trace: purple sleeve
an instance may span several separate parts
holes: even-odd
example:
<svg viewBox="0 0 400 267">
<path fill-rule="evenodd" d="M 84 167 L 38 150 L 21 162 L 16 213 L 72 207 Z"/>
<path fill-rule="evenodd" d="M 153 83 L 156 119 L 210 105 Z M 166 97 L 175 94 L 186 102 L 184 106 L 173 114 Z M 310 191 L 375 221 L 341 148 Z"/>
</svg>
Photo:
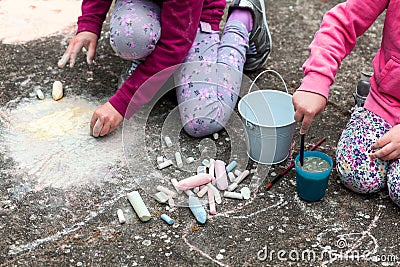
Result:
<svg viewBox="0 0 400 267">
<path fill-rule="evenodd" d="M 81 8 L 82 12 L 82 16 L 78 17 L 78 28 L 77 33 L 84 31 L 94 32 L 99 38 L 101 31 L 102 25 L 113 1 L 111 0 L 83 0 Z"/>
<path fill-rule="evenodd" d="M 169 68 L 183 62 L 195 38 L 200 19 L 203 4 L 202 0 L 168 0 L 163 2 L 161 14 L 161 20 L 162 26 L 160 38 L 154 50 L 146 59 L 143 63 L 141 63 L 133 73 L 109 101 L 118 112 L 126 118 L 131 116 L 143 105 L 149 102 L 173 72 L 175 68 Z M 148 79 L 163 70 L 168 69 L 170 70 L 154 79 Z M 132 99 L 132 105 L 129 104 Z M 129 112 L 127 110 L 129 105 Z"/>
</svg>

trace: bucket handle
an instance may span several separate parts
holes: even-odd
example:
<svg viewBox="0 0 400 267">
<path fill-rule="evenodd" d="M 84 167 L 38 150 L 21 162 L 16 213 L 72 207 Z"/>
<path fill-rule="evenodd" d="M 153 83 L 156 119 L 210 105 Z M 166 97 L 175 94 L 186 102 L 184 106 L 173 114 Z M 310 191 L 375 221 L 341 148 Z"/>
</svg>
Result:
<svg viewBox="0 0 400 267">
<path fill-rule="evenodd" d="M 286 83 L 283 78 L 277 71 L 273 70 L 267 70 L 269 69 L 265 70 L 258 74 L 254 80 L 251 84 L 249 89 L 248 92 L 249 94 L 251 90 L 257 79 L 263 74 L 269 72 L 274 74 L 278 76 L 281 80 L 285 88 L 286 92 L 287 93 L 288 93 L 288 89 Z"/>
</svg>

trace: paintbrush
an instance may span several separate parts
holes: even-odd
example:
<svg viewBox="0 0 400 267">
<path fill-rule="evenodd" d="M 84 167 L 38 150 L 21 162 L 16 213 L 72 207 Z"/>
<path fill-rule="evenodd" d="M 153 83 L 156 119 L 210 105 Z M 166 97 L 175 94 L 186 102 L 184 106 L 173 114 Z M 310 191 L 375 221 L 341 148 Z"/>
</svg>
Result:
<svg viewBox="0 0 400 267">
<path fill-rule="evenodd" d="M 276 183 L 288 172 L 295 166 L 295 163 L 293 162 L 284 170 L 269 183 L 266 185 L 266 189 L 267 191 Z M 316 148 L 323 143 L 326 139 L 326 137 L 324 137 L 316 143 L 313 147 L 311 147 L 309 151 L 315 150 L 315 148 Z"/>
<path fill-rule="evenodd" d="M 304 160 L 304 146 L 305 134 L 301 134 L 300 149 L 300 158 L 299 156 L 300 165 L 303 166 Z"/>
</svg>

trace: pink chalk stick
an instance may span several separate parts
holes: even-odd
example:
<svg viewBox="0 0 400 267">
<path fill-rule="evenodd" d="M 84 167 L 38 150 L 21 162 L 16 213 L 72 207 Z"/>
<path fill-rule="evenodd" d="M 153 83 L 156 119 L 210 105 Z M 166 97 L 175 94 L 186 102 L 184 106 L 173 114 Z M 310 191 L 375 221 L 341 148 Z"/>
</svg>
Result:
<svg viewBox="0 0 400 267">
<path fill-rule="evenodd" d="M 220 160 L 216 160 L 214 164 L 215 165 L 215 169 L 216 185 L 219 190 L 226 190 L 228 187 L 228 180 L 224 162 Z"/>
<path fill-rule="evenodd" d="M 178 182 L 177 187 L 178 189 L 183 190 L 188 190 L 198 186 L 204 185 L 212 181 L 213 176 L 209 174 L 205 174 L 201 173 L 203 174 L 198 174 L 182 180 Z"/>
<path fill-rule="evenodd" d="M 216 213 L 216 209 L 215 198 L 213 190 L 208 190 L 208 198 L 209 208 L 209 212 L 211 215 L 215 215 Z"/>
</svg>

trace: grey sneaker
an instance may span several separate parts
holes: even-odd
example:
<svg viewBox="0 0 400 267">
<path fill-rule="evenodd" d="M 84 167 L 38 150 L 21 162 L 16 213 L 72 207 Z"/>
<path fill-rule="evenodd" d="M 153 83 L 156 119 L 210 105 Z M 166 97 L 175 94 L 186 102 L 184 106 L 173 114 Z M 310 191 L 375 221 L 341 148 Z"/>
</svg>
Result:
<svg viewBox="0 0 400 267">
<path fill-rule="evenodd" d="M 357 107 L 363 107 L 370 90 L 370 84 L 369 79 L 372 77 L 372 73 L 362 72 L 361 71 L 361 76 L 359 81 L 357 84 L 355 93 L 353 93 L 353 97 L 354 97 Z"/>
<path fill-rule="evenodd" d="M 264 0 L 233 0 L 229 7 L 228 14 L 229 14 L 236 8 L 240 8 L 249 10 L 253 16 L 253 28 L 249 36 L 249 48 L 246 54 L 246 61 L 244 66 L 244 70 L 251 72 L 260 69 L 263 65 L 268 57 L 271 51 L 272 47 L 272 41 L 266 18 L 266 10 Z"/>
<path fill-rule="evenodd" d="M 123 71 L 118 80 L 118 90 L 122 85 L 129 77 L 134 71 L 137 67 L 142 61 L 140 60 L 133 60 L 129 66 Z"/>
</svg>

